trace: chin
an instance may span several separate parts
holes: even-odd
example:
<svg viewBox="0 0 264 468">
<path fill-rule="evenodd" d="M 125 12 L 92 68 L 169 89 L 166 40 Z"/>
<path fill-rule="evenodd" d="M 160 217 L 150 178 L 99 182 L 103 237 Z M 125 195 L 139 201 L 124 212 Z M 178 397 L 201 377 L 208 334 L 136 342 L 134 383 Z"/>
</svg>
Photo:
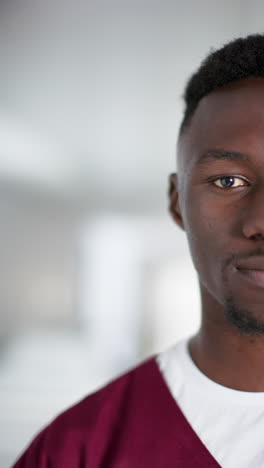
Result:
<svg viewBox="0 0 264 468">
<path fill-rule="evenodd" d="M 232 297 L 228 297 L 225 302 L 224 314 L 228 322 L 235 326 L 239 333 L 245 335 L 264 335 L 264 305 L 261 305 L 261 313 L 258 314 L 257 311 L 253 312 L 252 307 L 250 310 L 245 307 L 241 307 L 235 303 Z"/>
</svg>

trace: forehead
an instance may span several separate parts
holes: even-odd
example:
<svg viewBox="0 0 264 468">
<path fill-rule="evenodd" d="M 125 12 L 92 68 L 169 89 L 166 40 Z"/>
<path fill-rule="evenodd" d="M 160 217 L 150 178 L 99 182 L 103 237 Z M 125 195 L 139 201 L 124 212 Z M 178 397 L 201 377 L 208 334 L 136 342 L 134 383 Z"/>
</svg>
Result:
<svg viewBox="0 0 264 468">
<path fill-rule="evenodd" d="M 191 121 L 179 141 L 179 155 L 180 163 L 195 162 L 201 154 L 211 149 L 224 149 L 244 153 L 257 153 L 261 150 L 264 165 L 264 78 L 250 78 L 233 83 L 215 91 L 206 96 L 200 102 L 192 117 Z"/>
</svg>

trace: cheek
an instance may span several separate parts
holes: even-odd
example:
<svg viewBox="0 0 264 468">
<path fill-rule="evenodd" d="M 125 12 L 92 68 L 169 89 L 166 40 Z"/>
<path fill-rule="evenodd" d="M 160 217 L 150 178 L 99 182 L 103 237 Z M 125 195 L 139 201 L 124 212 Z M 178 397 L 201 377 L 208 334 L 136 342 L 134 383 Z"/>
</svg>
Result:
<svg viewBox="0 0 264 468">
<path fill-rule="evenodd" d="M 197 271 L 200 283 L 209 291 L 211 295 L 220 300 L 224 293 L 226 296 L 229 271 L 226 266 L 229 259 L 238 251 L 244 248 L 244 239 L 242 233 L 242 228 L 245 210 L 245 200 L 239 195 L 230 197 L 216 194 L 204 185 L 198 185 L 187 183 L 182 194 L 182 213 L 184 226 L 187 236 L 190 250 L 194 266 Z"/>
<path fill-rule="evenodd" d="M 225 222 L 226 216 L 216 211 L 213 207 L 208 204 L 196 201 L 195 203 L 191 203 L 185 211 L 184 223 L 191 253 L 194 265 L 202 282 L 210 283 L 215 285 L 219 284 L 219 280 L 221 275 L 221 270 L 225 255 L 229 251 L 230 235 L 229 230 L 230 226 Z"/>
</svg>

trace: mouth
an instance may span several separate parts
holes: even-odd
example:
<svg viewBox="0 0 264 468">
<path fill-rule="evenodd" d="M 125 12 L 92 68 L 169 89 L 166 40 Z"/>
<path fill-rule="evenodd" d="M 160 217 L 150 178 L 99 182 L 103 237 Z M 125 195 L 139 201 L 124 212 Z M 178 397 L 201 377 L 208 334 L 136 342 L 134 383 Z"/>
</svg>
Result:
<svg viewBox="0 0 264 468">
<path fill-rule="evenodd" d="M 242 278 L 251 284 L 257 287 L 264 288 L 264 258 L 263 254 L 258 256 L 252 256 L 242 260 L 237 263 L 236 267 L 236 271 L 240 274 Z"/>
<path fill-rule="evenodd" d="M 253 285 L 257 286 L 258 287 L 264 288 L 264 270 L 256 269 L 251 269 L 237 268 L 237 271 L 248 281 Z"/>
</svg>

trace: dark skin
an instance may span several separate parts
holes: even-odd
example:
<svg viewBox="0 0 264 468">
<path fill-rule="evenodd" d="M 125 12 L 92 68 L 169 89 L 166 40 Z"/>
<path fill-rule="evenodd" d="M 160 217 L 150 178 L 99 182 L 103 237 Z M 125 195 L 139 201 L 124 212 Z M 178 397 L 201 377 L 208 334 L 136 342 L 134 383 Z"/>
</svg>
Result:
<svg viewBox="0 0 264 468">
<path fill-rule="evenodd" d="M 178 174 L 170 175 L 170 211 L 177 224 L 186 231 L 193 261 L 199 277 L 202 306 L 202 321 L 200 330 L 190 341 L 190 351 L 192 358 L 200 370 L 213 381 L 236 390 L 257 392 L 264 391 L 264 178 L 264 78 L 250 78 L 231 84 L 211 93 L 202 99 L 178 143 Z M 253 326 L 247 330 L 242 329 L 227 316 L 228 301 L 232 303 L 238 317 L 246 316 L 246 321 Z"/>
</svg>

